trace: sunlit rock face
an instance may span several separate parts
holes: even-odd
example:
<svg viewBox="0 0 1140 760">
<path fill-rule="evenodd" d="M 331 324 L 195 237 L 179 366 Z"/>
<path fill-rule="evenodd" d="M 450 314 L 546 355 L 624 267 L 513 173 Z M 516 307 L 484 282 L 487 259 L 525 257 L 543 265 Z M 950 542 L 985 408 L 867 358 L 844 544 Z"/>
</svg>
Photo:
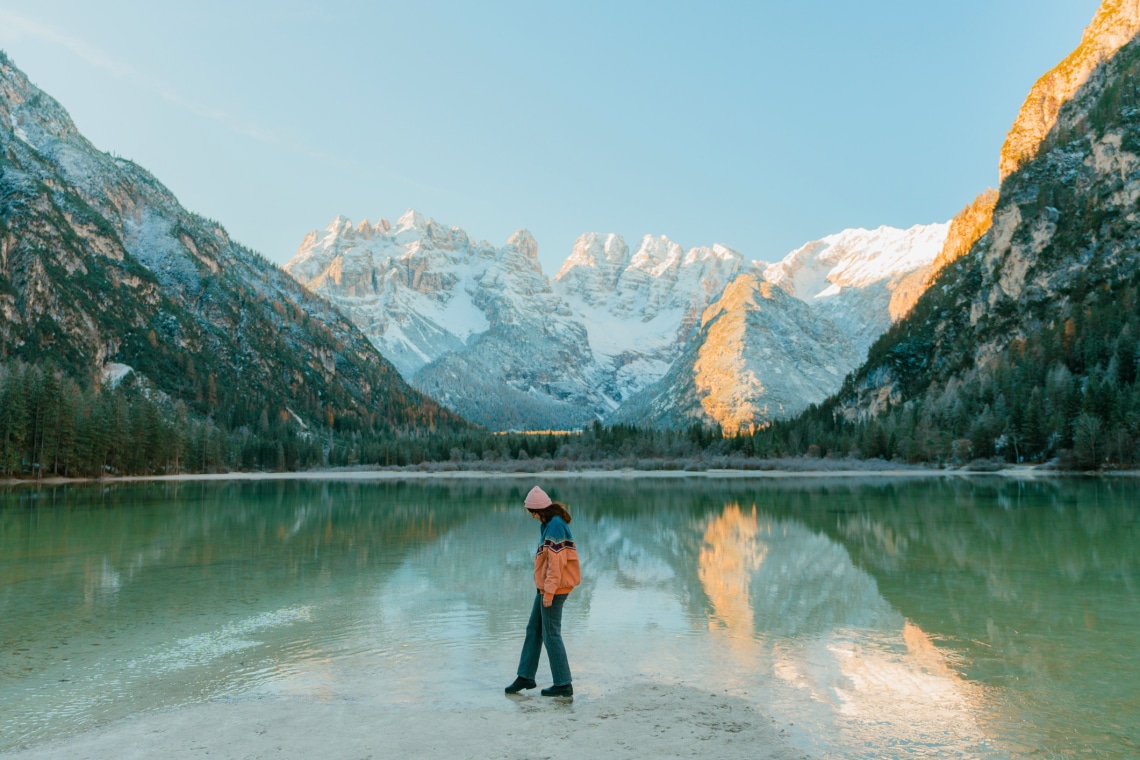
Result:
<svg viewBox="0 0 1140 760">
<path fill-rule="evenodd" d="M 1085 31 L 1080 44 L 1073 52 L 1036 82 L 1026 99 L 1002 147 L 999 168 L 1002 181 L 1037 155 L 1043 142 L 1055 127 L 1073 126 L 1081 115 L 1071 112 L 1068 119 L 1062 117 L 1061 108 L 1087 84 L 1100 65 L 1140 33 L 1140 0 L 1104 0 L 1092 21 Z"/>
<path fill-rule="evenodd" d="M 694 385 L 702 410 L 730 434 L 797 411 L 809 400 L 824 397 L 838 387 L 847 368 L 858 362 L 857 346 L 825 320 L 816 319 L 808 307 L 784 294 L 780 289 L 752 274 L 737 278 L 718 301 L 705 311 L 701 342 L 694 368 Z"/>
<path fill-rule="evenodd" d="M 995 190 L 989 189 L 980 194 L 950 221 L 948 231 L 941 249 L 934 261 L 915 270 L 901 279 L 891 295 L 889 310 L 892 321 L 897 321 L 909 314 L 920 297 L 930 287 L 943 269 L 965 255 L 972 247 L 992 226 L 992 215 L 998 196 Z"/>
<path fill-rule="evenodd" d="M 899 286 L 927 270 L 944 246 L 948 224 L 934 224 L 903 230 L 885 227 L 874 230 L 849 230 L 802 246 L 774 265 L 756 262 L 739 273 L 701 315 L 700 330 L 660 381 L 631 398 L 615 415 L 615 420 L 666 427 L 715 422 L 728 434 L 745 431 L 794 414 L 837 391 L 846 375 L 863 361 L 870 345 L 892 322 L 892 299 Z"/>
<path fill-rule="evenodd" d="M 1023 340 L 1030 341 L 1054 324 L 1065 324 L 1075 310 L 1085 311 L 1103 299 L 1118 298 L 1117 286 L 1129 287 L 1139 268 L 1140 218 L 1135 212 L 1140 193 L 1140 116 L 1134 95 L 1140 78 L 1140 1 L 1104 0 L 1076 50 L 1034 86 L 1008 136 L 1001 158 L 1002 183 L 998 195 L 984 194 L 961 214 L 959 242 L 939 259 L 941 274 L 879 350 L 875 361 L 859 368 L 851 393 L 841 399 L 841 413 L 854 420 L 881 412 L 884 395 L 895 403 L 949 397 L 963 377 L 982 377 L 1003 360 L 1019 366 Z"/>
</svg>

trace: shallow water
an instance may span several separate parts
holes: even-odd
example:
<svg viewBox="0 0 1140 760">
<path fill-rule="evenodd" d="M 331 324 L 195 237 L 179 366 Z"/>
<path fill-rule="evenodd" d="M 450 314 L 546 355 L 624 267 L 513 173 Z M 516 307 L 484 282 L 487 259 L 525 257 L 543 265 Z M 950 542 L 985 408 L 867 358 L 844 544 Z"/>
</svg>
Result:
<svg viewBox="0 0 1140 760">
<path fill-rule="evenodd" d="M 546 480 L 548 491 L 571 506 L 585 581 L 566 604 L 564 626 L 578 700 L 594 700 L 641 682 L 679 683 L 747 698 L 782 727 L 795 745 L 818 757 L 1137 757 L 1140 753 L 1140 555 L 1136 483 L 1099 481 L 721 481 L 693 480 Z M 264 481 L 0 489 L 0 752 L 56 738 L 143 711 L 211 700 L 288 699 L 422 704 L 427 708 L 518 707 L 500 691 L 512 678 L 532 597 L 531 559 L 538 528 L 519 507 L 530 481 L 459 481 L 448 483 Z M 544 657 L 538 681 L 550 683 Z"/>
</svg>

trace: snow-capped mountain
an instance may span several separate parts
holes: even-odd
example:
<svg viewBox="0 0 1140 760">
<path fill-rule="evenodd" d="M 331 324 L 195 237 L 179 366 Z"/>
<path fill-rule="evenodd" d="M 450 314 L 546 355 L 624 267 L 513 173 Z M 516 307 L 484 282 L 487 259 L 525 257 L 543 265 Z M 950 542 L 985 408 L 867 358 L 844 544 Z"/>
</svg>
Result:
<svg viewBox="0 0 1140 760">
<path fill-rule="evenodd" d="M 893 297 L 902 283 L 926 271 L 941 251 L 949 225 L 933 224 L 902 230 L 883 226 L 875 230 L 851 229 L 801 246 L 774 265 L 757 262 L 737 276 L 702 314 L 699 333 L 690 341 L 682 358 L 655 384 L 629 400 L 613 417 L 617 421 L 672 427 L 713 420 L 730 433 L 792 415 L 838 390 L 845 376 L 865 359 L 870 344 L 891 325 Z"/>
<path fill-rule="evenodd" d="M 473 421 L 495 428 L 556 429 L 579 427 L 596 419 L 665 426 L 715 422 L 734 430 L 791 414 L 835 391 L 892 320 L 892 295 L 904 280 L 932 264 L 945 238 L 947 225 L 850 230 L 807 244 L 775 264 L 747 262 L 741 254 L 723 245 L 685 249 L 663 236 L 645 236 L 633 252 L 619 234 L 582 234 L 551 284 L 541 270 L 533 237 L 524 229 L 499 248 L 410 211 L 395 223 L 356 224 L 339 217 L 322 232 L 310 232 L 285 270 L 342 309 L 413 384 Z"/>
<path fill-rule="evenodd" d="M 458 227 L 446 227 L 409 209 L 393 226 L 384 218 L 372 226 L 366 221 L 356 226 L 340 216 L 321 233 L 310 233 L 285 269 L 312 290 L 335 302 L 412 383 L 473 421 L 494 428 L 555 429 L 579 427 L 606 414 L 614 405 L 603 395 L 584 327 L 572 317 L 569 307 L 554 294 L 537 258 L 537 245 L 531 233 L 520 229 L 501 247 L 473 240 Z"/>
<path fill-rule="evenodd" d="M 472 242 L 461 229 L 448 229 L 410 209 L 393 225 L 383 217 L 372 226 L 367 219 L 354 227 L 351 220 L 338 216 L 322 233 L 310 232 L 286 270 L 313 291 L 336 293 L 338 305 L 364 332 L 405 377 L 412 377 L 425 365 L 446 354 L 461 349 L 472 336 L 487 331 L 489 323 L 483 309 L 476 307 L 474 294 L 484 273 L 496 260 L 498 252 L 485 243 Z"/>
<path fill-rule="evenodd" d="M 699 333 L 687 345 L 683 353 L 660 380 L 626 402 L 614 416 L 612 421 L 670 428 L 684 427 L 695 422 L 716 422 L 729 434 L 760 425 L 774 418 L 784 417 L 837 390 L 847 371 L 862 360 L 851 339 L 826 318 L 820 318 L 810 307 L 762 278 L 759 266 L 736 277 L 713 304 L 703 311 Z"/>
<path fill-rule="evenodd" d="M 861 361 L 872 342 L 907 311 L 898 292 L 909 276 L 925 274 L 943 248 L 949 228 L 949 223 L 914 226 L 905 230 L 883 226 L 873 230 L 851 229 L 810 242 L 790 253 L 778 263 L 764 267 L 764 278 L 810 306 L 831 321 L 853 340 Z"/>
<path fill-rule="evenodd" d="M 700 314 L 746 264 L 740 253 L 721 245 L 685 249 L 665 237 L 645 236 L 632 256 L 621 235 L 590 233 L 580 236 L 555 278 L 554 291 L 569 304 L 576 319 L 585 326 L 591 349 L 606 383 L 605 392 L 612 400 L 623 401 L 664 375 L 700 328 Z"/>
</svg>

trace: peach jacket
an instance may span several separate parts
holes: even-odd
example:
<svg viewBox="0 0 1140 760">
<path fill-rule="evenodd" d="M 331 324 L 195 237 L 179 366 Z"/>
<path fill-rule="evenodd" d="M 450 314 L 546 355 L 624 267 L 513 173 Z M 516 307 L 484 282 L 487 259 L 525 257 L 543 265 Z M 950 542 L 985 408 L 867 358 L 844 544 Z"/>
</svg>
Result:
<svg viewBox="0 0 1140 760">
<path fill-rule="evenodd" d="M 544 604 L 548 605 L 552 602 L 554 594 L 567 594 L 581 582 L 581 571 L 577 550 L 568 526 L 560 517 L 555 516 L 541 527 L 541 543 L 535 556 L 534 569 L 534 577 L 536 588 L 543 593 Z"/>
</svg>

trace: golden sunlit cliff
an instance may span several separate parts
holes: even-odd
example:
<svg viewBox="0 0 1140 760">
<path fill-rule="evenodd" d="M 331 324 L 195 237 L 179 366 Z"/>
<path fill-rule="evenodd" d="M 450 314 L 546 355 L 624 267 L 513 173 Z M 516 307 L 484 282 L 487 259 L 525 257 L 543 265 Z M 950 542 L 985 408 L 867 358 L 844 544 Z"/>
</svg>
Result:
<svg viewBox="0 0 1140 760">
<path fill-rule="evenodd" d="M 1140 33 L 1140 0 L 1104 0 L 1075 50 L 1035 83 L 1023 104 L 1001 150 L 999 169 L 1001 181 L 1037 155 L 1042 143 L 1057 124 L 1062 106 L 1072 98 L 1106 60 Z"/>
</svg>

